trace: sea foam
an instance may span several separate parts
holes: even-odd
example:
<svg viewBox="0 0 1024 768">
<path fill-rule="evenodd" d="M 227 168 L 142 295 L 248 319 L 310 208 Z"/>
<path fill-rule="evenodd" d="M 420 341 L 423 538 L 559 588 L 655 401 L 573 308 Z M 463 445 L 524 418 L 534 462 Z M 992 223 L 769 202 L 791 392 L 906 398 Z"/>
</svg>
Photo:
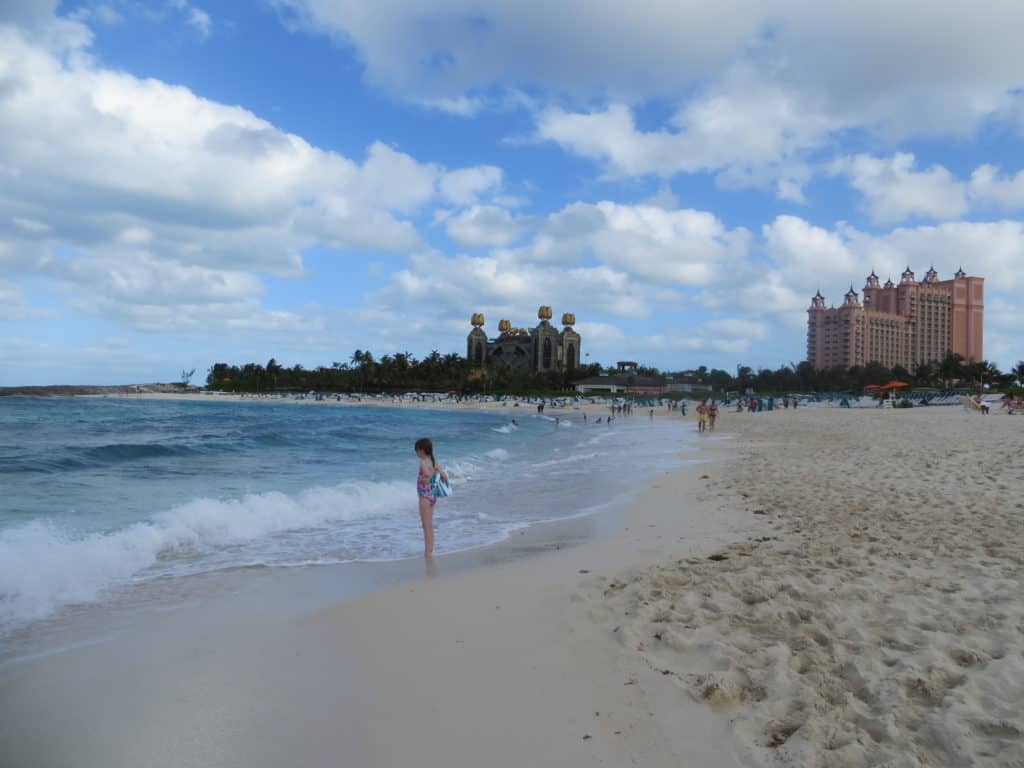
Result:
<svg viewBox="0 0 1024 768">
<path fill-rule="evenodd" d="M 161 558 L 173 555 L 199 554 L 220 547 L 244 544 L 289 531 L 307 530 L 357 519 L 398 513 L 411 505 L 408 482 L 350 482 L 341 486 L 313 488 L 295 495 L 273 492 L 254 494 L 231 500 L 201 498 L 157 514 L 149 521 L 136 523 L 116 531 L 78 536 L 52 521 L 41 520 L 0 531 L 0 625 L 42 619 L 64 605 L 96 601 L 106 589 L 134 578 L 143 578 Z"/>
</svg>

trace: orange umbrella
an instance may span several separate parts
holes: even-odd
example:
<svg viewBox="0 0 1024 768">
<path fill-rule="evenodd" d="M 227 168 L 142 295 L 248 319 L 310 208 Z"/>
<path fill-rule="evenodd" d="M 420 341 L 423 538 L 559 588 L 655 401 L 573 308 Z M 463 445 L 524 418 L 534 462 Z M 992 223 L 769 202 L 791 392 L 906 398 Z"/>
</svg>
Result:
<svg viewBox="0 0 1024 768">
<path fill-rule="evenodd" d="M 866 386 L 863 388 L 866 390 L 877 390 L 881 388 L 880 385 L 870 384 Z"/>
<path fill-rule="evenodd" d="M 888 389 L 904 387 L 910 386 L 908 383 L 896 380 L 893 380 L 884 385 L 881 389 Z"/>
</svg>

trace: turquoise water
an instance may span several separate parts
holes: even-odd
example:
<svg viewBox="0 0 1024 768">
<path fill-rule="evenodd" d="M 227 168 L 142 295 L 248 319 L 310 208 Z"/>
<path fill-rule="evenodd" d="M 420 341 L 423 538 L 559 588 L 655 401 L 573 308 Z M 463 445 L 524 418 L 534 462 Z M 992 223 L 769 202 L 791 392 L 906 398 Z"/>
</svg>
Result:
<svg viewBox="0 0 1024 768">
<path fill-rule="evenodd" d="M 495 542 L 532 523 L 586 513 L 626 495 L 647 475 L 675 461 L 670 445 L 683 445 L 691 435 L 677 420 L 617 419 L 612 426 L 584 423 L 579 412 L 562 413 L 561 426 L 527 408 L 505 408 L 501 412 L 441 411 L 292 403 L 0 398 L 0 630 L 53 616 L 68 606 L 113 598 L 141 582 L 246 566 L 288 567 L 401 558 L 419 554 L 422 544 L 415 489 L 417 462 L 412 445 L 421 435 L 433 438 L 438 460 L 450 470 L 456 492 L 437 506 L 437 551 L 441 553 Z"/>
</svg>

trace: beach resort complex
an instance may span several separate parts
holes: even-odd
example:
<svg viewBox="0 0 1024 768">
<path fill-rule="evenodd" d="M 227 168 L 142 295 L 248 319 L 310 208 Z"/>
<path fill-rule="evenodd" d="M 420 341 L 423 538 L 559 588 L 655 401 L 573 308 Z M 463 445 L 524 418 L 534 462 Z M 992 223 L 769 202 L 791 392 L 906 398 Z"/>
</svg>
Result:
<svg viewBox="0 0 1024 768">
<path fill-rule="evenodd" d="M 490 340 L 484 330 L 485 318 L 482 313 L 474 313 L 471 318 L 472 329 L 467 338 L 467 359 L 478 366 L 485 366 L 488 362 L 517 369 L 544 372 L 576 369 L 580 364 L 581 337 L 574 329 L 575 315 L 571 313 L 562 314 L 562 331 L 551 324 L 552 310 L 551 306 L 541 306 L 538 311 L 539 324 L 532 329 L 512 327 L 511 321 L 504 319 L 498 323 L 499 336 Z"/>
<path fill-rule="evenodd" d="M 883 285 L 873 269 L 865 281 L 863 303 L 851 284 L 841 306 L 828 308 L 820 290 L 816 293 L 808 310 L 807 360 L 819 369 L 840 366 L 852 367 L 877 362 L 888 367 L 901 366 L 909 370 L 921 364 L 940 361 L 948 353 L 960 354 L 967 361 L 983 360 L 984 278 L 968 276 L 961 267 L 950 280 L 940 280 L 935 269 L 931 267 L 919 283 L 909 265 L 902 274 L 898 286 L 890 279 Z"/>
<path fill-rule="evenodd" d="M 1024 768 L 1024 0 L 515 2 L 496 0 L 0 0 L 0 768 Z"/>
</svg>

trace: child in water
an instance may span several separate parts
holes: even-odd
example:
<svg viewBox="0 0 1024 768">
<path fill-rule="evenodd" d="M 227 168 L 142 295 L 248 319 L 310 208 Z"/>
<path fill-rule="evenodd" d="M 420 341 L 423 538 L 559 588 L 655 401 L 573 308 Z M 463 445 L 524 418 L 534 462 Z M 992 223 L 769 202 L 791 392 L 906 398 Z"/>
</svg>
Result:
<svg viewBox="0 0 1024 768">
<path fill-rule="evenodd" d="M 435 472 L 439 472 L 444 481 L 448 483 L 448 476 L 444 469 L 439 467 L 434 456 L 431 439 L 421 438 L 415 442 L 415 453 L 420 460 L 417 484 L 417 492 L 419 500 L 419 509 L 424 537 L 424 556 L 428 558 L 432 557 L 434 545 L 433 513 L 437 499 L 432 487 L 432 479 Z"/>
</svg>

